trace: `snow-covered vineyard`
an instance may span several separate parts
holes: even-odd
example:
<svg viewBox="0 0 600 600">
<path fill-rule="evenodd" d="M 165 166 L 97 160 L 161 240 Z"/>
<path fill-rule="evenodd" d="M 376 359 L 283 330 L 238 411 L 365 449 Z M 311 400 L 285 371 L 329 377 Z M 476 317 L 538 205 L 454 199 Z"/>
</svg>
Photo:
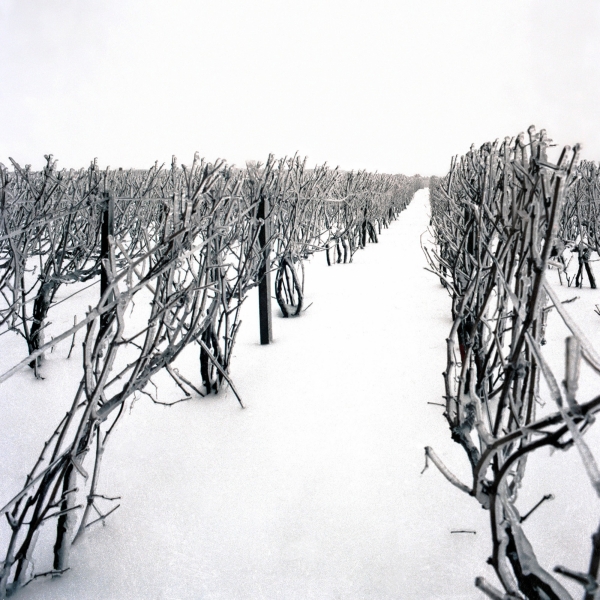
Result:
<svg viewBox="0 0 600 600">
<path fill-rule="evenodd" d="M 0 600 L 600 600 L 600 118 L 600 2 L 596 0 L 413 0 L 368 2 L 244 0 L 0 0 Z"/>
<path fill-rule="evenodd" d="M 422 475 L 425 445 L 431 445 L 450 462 L 461 464 L 460 448 L 449 439 L 439 404 L 445 351 L 443 342 L 450 325 L 447 294 L 426 267 L 419 239 L 428 224 L 427 190 L 422 190 L 396 223 L 348 265 L 327 266 L 324 255 L 316 255 L 307 266 L 306 311 L 300 320 L 282 319 L 274 306 L 274 344 L 262 347 L 258 341 L 258 308 L 255 294 L 245 303 L 231 374 L 247 408 L 242 410 L 229 389 L 216 396 L 162 408 L 143 396 L 122 420 L 104 457 L 102 493 L 122 496 L 121 507 L 102 525 L 93 526 L 72 552 L 72 571 L 57 580 L 34 582 L 19 594 L 26 598 L 224 598 L 472 598 L 473 581 L 489 551 L 486 514 L 431 470 Z M 2 436 L 2 481 L 30 466 L 15 453 L 15 447 L 35 447 L 44 429 L 44 412 L 39 409 L 65 390 L 73 363 L 65 360 L 68 344 L 49 355 L 44 382 L 33 380 L 29 370 L 20 373 L 12 398 L 3 389 L 3 420 L 14 437 Z M 6 412 L 7 405 L 26 402 L 31 425 L 22 432 L 23 411 Z M 451 530 L 471 530 L 478 534 L 452 534 Z"/>
<path fill-rule="evenodd" d="M 298 160 L 249 167 L 246 175 L 204 163 L 162 179 L 159 171 L 147 171 L 143 185 L 188 184 L 187 195 L 174 193 L 164 205 L 151 205 L 139 188 L 134 202 L 119 205 L 109 193 L 98 206 L 90 200 L 68 207 L 64 237 L 73 236 L 79 246 L 53 253 L 54 229 L 31 222 L 49 233 L 32 259 L 4 278 L 4 289 L 24 295 L 4 293 L 0 365 L 0 500 L 6 520 L 0 535 L 5 552 L 0 593 L 28 599 L 434 598 L 596 598 L 599 556 L 598 509 L 600 474 L 594 457 L 600 438 L 595 422 L 600 362 L 593 345 L 600 335 L 600 311 L 594 276 L 597 166 L 579 160 L 579 148 L 566 148 L 556 164 L 548 161 L 546 132 L 531 128 L 527 145 L 523 136 L 479 148 L 452 162 L 450 173 L 422 190 L 422 179 L 334 172 L 325 167 L 308 172 Z M 85 249 L 86 222 L 101 225 L 102 245 Z M 271 258 L 276 276 L 272 287 L 267 274 Z M 3 238 L 13 240 L 23 233 L 15 227 Z M 62 182 L 51 168 L 45 177 Z"/>
</svg>

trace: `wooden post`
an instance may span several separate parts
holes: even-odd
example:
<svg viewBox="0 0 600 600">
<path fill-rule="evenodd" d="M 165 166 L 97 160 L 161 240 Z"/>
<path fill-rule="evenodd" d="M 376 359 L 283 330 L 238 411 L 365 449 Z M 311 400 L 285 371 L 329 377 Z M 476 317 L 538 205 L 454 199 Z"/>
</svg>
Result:
<svg viewBox="0 0 600 600">
<path fill-rule="evenodd" d="M 259 243 L 261 250 L 263 260 L 259 272 L 259 304 L 260 326 L 260 341 L 263 346 L 272 342 L 271 288 L 271 276 L 270 253 L 270 247 L 268 243 L 270 233 L 266 216 L 269 212 L 268 199 L 262 197 L 258 205 L 257 218 L 264 220 L 259 232 Z"/>
<path fill-rule="evenodd" d="M 100 295 L 103 296 L 110 284 L 110 275 L 106 264 L 110 262 L 110 249 L 109 236 L 114 236 L 114 196 L 109 192 L 103 192 L 101 234 L 101 286 Z M 101 318 L 101 326 L 103 327 L 107 324 L 108 313 L 104 313 Z"/>
</svg>

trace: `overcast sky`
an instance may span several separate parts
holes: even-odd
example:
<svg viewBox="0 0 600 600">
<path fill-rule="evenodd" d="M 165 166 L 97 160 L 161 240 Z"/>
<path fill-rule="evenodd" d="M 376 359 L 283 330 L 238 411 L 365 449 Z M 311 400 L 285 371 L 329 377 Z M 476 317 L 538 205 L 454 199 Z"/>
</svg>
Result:
<svg viewBox="0 0 600 600">
<path fill-rule="evenodd" d="M 463 154 L 470 146 L 524 131 L 532 123 L 545 128 L 558 144 L 583 143 L 585 158 L 600 160 L 600 0 L 349 0 L 164 0 L 0 0 L 0 161 L 8 164 L 8 157 L 40 167 L 45 153 L 54 153 L 60 167 L 86 166 L 97 156 L 101 166 L 148 167 L 156 160 L 169 164 L 173 153 L 186 165 L 196 150 L 207 159 L 223 158 L 236 164 L 299 152 L 313 164 L 325 162 L 342 168 L 425 175 L 446 173 L 452 154 Z"/>
</svg>

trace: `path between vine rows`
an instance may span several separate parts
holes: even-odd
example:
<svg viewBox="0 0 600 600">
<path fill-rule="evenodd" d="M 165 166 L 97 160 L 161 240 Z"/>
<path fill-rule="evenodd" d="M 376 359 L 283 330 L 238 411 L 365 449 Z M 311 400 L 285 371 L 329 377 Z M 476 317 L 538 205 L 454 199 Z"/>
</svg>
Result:
<svg viewBox="0 0 600 600">
<path fill-rule="evenodd" d="M 266 348 L 259 345 L 256 294 L 247 301 L 231 374 L 248 408 L 241 410 L 231 391 L 165 408 L 140 399 L 115 432 L 104 458 L 101 493 L 122 496 L 121 506 L 103 527 L 97 524 L 73 550 L 71 571 L 58 580 L 35 582 L 18 595 L 24 600 L 43 599 L 223 599 L 451 599 L 480 597 L 473 584 L 478 573 L 494 579 L 484 561 L 490 552 L 487 515 L 475 501 L 449 485 L 433 467 L 422 474 L 425 445 L 430 445 L 467 481 L 466 457 L 452 441 L 439 405 L 443 393 L 444 341 L 449 329 L 449 298 L 434 276 L 426 271 L 419 240 L 428 223 L 428 190 L 422 190 L 398 220 L 365 250 L 357 253 L 352 264 L 327 267 L 324 255 L 314 256 L 306 269 L 307 310 L 300 319 L 282 319 L 274 302 L 274 343 Z M 451 530 L 472 530 L 478 532 L 452 534 Z"/>
</svg>

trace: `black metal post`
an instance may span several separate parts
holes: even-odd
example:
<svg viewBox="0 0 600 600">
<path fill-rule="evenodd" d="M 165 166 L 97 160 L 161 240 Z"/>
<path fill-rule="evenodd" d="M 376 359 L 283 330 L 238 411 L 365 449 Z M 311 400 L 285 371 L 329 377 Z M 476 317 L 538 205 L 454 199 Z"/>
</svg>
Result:
<svg viewBox="0 0 600 600">
<path fill-rule="evenodd" d="M 265 218 L 269 211 L 268 199 L 262 197 L 258 207 L 257 218 L 263 220 L 259 233 L 259 243 L 261 250 L 263 260 L 259 272 L 259 304 L 260 326 L 260 341 L 263 346 L 272 342 L 271 288 L 271 274 L 269 236 L 268 220 Z"/>
<path fill-rule="evenodd" d="M 103 296 L 110 284 L 110 276 L 108 268 L 110 261 L 110 249 L 109 236 L 114 236 L 114 196 L 108 192 L 103 192 L 101 234 L 101 286 L 100 295 Z M 101 318 L 101 326 L 107 325 L 108 313 L 104 313 Z"/>
</svg>

